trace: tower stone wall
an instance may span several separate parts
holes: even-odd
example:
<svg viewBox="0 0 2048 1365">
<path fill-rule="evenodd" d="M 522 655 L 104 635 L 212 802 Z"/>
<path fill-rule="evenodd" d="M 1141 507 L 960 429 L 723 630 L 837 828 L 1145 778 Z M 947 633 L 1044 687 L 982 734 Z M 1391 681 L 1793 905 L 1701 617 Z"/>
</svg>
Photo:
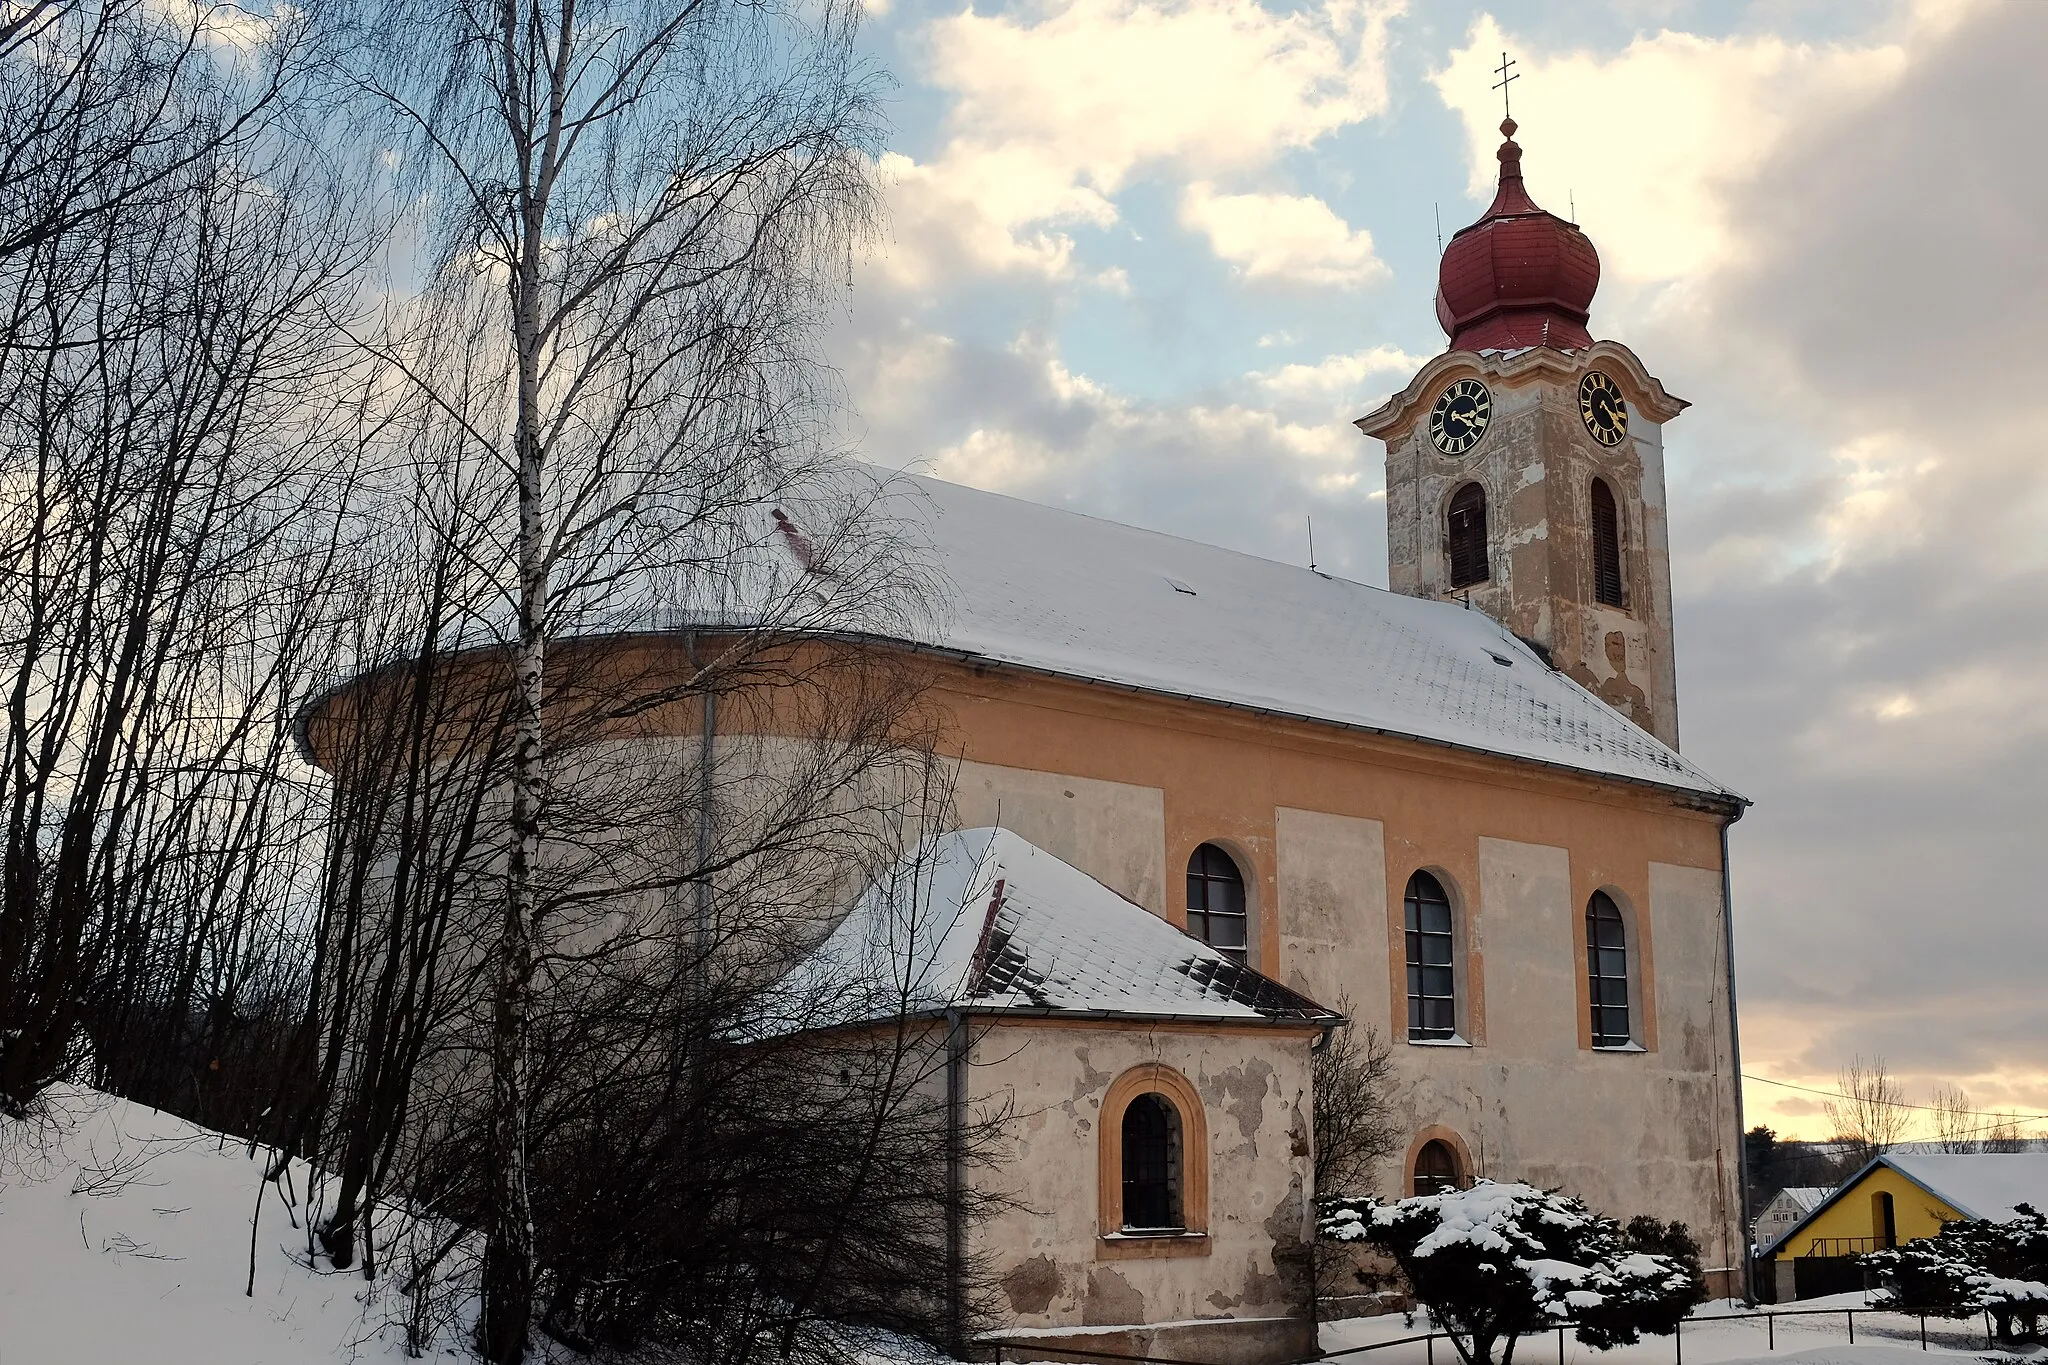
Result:
<svg viewBox="0 0 2048 1365">
<path fill-rule="evenodd" d="M 1669 396 L 1626 347 L 1609 340 L 1571 353 L 1541 347 L 1517 353 L 1450 351 L 1430 363 L 1401 395 L 1357 424 L 1386 443 L 1389 582 L 1396 593 L 1464 602 L 1546 652 L 1553 664 L 1675 749 L 1678 738 L 1662 427 L 1686 405 Z M 1491 419 L 1475 446 L 1454 456 L 1437 449 L 1429 434 L 1429 410 L 1443 390 L 1465 378 L 1479 378 L 1491 394 Z M 1485 491 L 1487 577 L 1473 584 L 1453 587 L 1448 552 L 1448 509 L 1459 488 L 1475 481 Z M 1623 594 L 1619 607 L 1599 602 L 1595 585 L 1592 500 L 1594 479 L 1605 479 L 1617 502 Z M 1613 448 L 1597 443 L 1580 416 L 1579 381 L 1594 369 L 1608 376 L 1627 399 L 1627 435 Z"/>
</svg>

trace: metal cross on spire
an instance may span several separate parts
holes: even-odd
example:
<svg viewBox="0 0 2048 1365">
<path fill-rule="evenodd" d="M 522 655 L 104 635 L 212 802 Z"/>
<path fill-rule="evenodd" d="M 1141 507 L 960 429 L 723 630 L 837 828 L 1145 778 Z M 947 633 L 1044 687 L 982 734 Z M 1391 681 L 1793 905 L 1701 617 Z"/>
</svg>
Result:
<svg viewBox="0 0 2048 1365">
<path fill-rule="evenodd" d="M 1491 88 L 1500 90 L 1503 95 L 1504 118 L 1511 119 L 1511 110 L 1509 106 L 1509 84 L 1512 80 L 1520 78 L 1519 73 L 1511 73 L 1510 69 L 1516 64 L 1503 50 L 1501 65 L 1494 71 L 1503 78 Z"/>
</svg>

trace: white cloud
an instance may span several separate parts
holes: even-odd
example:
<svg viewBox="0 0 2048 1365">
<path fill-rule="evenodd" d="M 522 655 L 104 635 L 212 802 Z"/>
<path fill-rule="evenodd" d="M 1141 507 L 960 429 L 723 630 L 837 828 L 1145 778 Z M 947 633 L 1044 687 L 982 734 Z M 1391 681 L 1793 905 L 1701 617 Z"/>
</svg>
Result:
<svg viewBox="0 0 2048 1365">
<path fill-rule="evenodd" d="M 1183 194 L 1180 209 L 1181 224 L 1206 236 L 1215 255 L 1235 266 L 1246 281 L 1270 280 L 1326 287 L 1355 287 L 1384 277 L 1390 272 L 1375 253 L 1370 232 L 1352 228 L 1318 197 L 1269 194 L 1217 194 L 1213 185 L 1205 181 L 1191 184 Z"/>
<path fill-rule="evenodd" d="M 1253 381 L 1277 399 L 1292 402 L 1357 404 L 1371 397 L 1374 407 L 1384 396 L 1388 385 L 1368 386 L 1367 380 L 1383 375 L 1395 385 L 1403 384 L 1430 359 L 1411 354 L 1395 346 L 1382 344 L 1354 352 L 1332 355 L 1312 364 L 1292 363 L 1251 375 Z"/>
<path fill-rule="evenodd" d="M 1327 0 L 1322 6 L 1278 14 L 1251 0 L 1069 0 L 1028 17 L 965 12 L 932 23 L 926 34 L 930 82 L 952 94 L 949 141 L 926 163 L 893 153 L 884 159 L 897 240 L 882 262 L 891 278 L 921 288 L 955 272 L 1025 271 L 1057 279 L 1073 272 L 1073 241 L 1061 228 L 1111 225 L 1119 219 L 1114 197 L 1137 175 L 1152 168 L 1208 174 L 1253 169 L 1386 108 L 1386 20 L 1401 9 L 1398 0 Z M 1360 273 L 1371 259 L 1369 236 L 1348 235 L 1324 269 Z M 1317 230 L 1296 207 L 1295 231 Z"/>
<path fill-rule="evenodd" d="M 1742 181 L 1820 113 L 1874 98 L 1905 72 L 1910 39 L 1845 46 L 1790 43 L 1773 36 L 1704 37 L 1670 30 L 1637 39 L 1616 54 L 1545 53 L 1520 36 L 1508 39 L 1487 15 L 1433 79 L 1442 100 L 1463 117 L 1469 142 L 1470 192 L 1482 203 L 1491 197 L 1498 167 L 1500 105 L 1490 72 L 1503 48 L 1515 52 L 1519 78 L 1512 88 L 1531 192 L 1538 202 L 1562 215 L 1575 200 L 1578 219 L 1595 239 L 1610 279 L 1658 282 L 1680 280 L 1726 260 L 1741 248 L 1740 224 L 1728 221 L 1729 187 Z M 1950 15 L 1930 11 L 1924 24 L 1947 26 Z"/>
</svg>

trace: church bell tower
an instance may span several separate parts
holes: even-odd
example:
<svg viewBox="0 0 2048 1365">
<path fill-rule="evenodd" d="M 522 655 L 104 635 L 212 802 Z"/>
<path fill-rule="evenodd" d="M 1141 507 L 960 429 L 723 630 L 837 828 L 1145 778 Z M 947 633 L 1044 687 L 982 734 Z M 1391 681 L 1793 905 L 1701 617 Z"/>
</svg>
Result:
<svg viewBox="0 0 2048 1365">
<path fill-rule="evenodd" d="M 1355 424 L 1385 444 L 1390 587 L 1401 594 L 1455 601 L 1485 613 L 1548 655 L 1551 663 L 1673 748 L 1678 745 L 1662 427 L 1688 405 L 1665 391 L 1629 348 L 1613 340 L 1594 341 L 1586 326 L 1599 278 L 1599 256 L 1578 226 L 1537 207 L 1524 188 L 1514 121 L 1503 121 L 1498 193 L 1483 217 L 1456 234 L 1440 259 L 1436 312 L 1450 342 L 1399 394 Z"/>
</svg>

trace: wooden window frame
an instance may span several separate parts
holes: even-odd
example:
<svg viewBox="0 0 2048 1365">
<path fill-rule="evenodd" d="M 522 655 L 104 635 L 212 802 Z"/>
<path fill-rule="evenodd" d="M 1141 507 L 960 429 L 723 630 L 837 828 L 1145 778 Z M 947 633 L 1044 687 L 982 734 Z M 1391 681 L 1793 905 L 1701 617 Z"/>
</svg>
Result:
<svg viewBox="0 0 2048 1365">
<path fill-rule="evenodd" d="M 1468 1145 L 1455 1130 L 1440 1124 L 1431 1124 L 1413 1134 L 1404 1164 L 1402 1189 L 1404 1197 L 1413 1197 L 1417 1194 L 1416 1183 L 1416 1165 L 1423 1151 L 1432 1142 L 1441 1143 L 1451 1151 L 1455 1160 L 1462 1188 L 1469 1188 L 1476 1177 Z"/>
<path fill-rule="evenodd" d="M 1098 1114 L 1098 1232 L 1096 1248 L 1098 1260 L 1191 1256 L 1210 1255 L 1209 1220 L 1209 1140 L 1205 1114 L 1196 1088 L 1181 1073 L 1161 1063 L 1146 1063 L 1123 1072 L 1109 1085 Z M 1175 1106 L 1181 1130 L 1181 1207 L 1184 1229 L 1163 1233 L 1131 1233 L 1124 1231 L 1122 1201 L 1122 1130 L 1124 1114 L 1131 1102 L 1142 1094 L 1158 1094 Z"/>
</svg>

